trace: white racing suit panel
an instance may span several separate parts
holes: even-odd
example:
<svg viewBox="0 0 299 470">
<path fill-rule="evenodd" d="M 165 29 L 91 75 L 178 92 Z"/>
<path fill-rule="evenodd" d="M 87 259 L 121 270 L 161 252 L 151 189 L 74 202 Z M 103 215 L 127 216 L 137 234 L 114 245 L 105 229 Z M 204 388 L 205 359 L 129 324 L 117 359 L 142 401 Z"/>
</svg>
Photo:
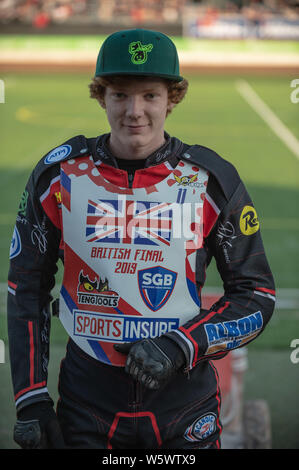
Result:
<svg viewBox="0 0 299 470">
<path fill-rule="evenodd" d="M 196 288 L 195 275 L 196 250 L 202 246 L 203 239 L 202 214 L 208 176 L 206 171 L 197 169 L 186 163 L 180 162 L 179 171 L 169 168 L 169 175 L 160 182 L 144 188 L 121 188 L 107 181 L 101 174 L 101 165 L 98 169 L 88 156 L 61 163 L 61 187 L 65 260 L 64 275 L 60 298 L 60 319 L 68 334 L 79 347 L 91 356 L 105 363 L 118 366 L 124 365 L 125 357 L 114 350 L 113 345 L 120 342 L 130 342 L 146 338 L 155 337 L 176 329 L 199 313 L 200 303 Z"/>
</svg>

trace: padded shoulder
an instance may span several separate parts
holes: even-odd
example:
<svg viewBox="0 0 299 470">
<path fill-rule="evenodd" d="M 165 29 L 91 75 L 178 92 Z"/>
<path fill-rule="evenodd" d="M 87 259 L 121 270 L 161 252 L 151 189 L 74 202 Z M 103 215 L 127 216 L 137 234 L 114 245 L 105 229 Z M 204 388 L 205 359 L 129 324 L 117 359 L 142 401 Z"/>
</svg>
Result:
<svg viewBox="0 0 299 470">
<path fill-rule="evenodd" d="M 90 141 L 93 139 L 88 139 L 83 135 L 78 135 L 68 140 L 62 144 L 56 147 L 46 154 L 42 158 L 37 165 L 34 172 L 36 181 L 40 177 L 42 173 L 52 166 L 63 161 L 71 159 L 85 155 L 90 153 Z"/>
<path fill-rule="evenodd" d="M 203 168 L 212 174 L 217 180 L 227 200 L 229 200 L 236 189 L 240 182 L 240 177 L 235 167 L 229 162 L 221 157 L 214 151 L 206 147 L 198 145 L 194 145 L 189 147 L 180 157 L 181 159 L 195 164 Z"/>
</svg>

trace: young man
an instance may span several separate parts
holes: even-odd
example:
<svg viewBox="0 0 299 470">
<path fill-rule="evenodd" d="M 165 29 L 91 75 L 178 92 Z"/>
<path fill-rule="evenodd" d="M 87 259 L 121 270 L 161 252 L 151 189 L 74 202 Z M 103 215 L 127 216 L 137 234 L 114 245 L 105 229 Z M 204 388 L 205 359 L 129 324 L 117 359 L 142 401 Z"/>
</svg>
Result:
<svg viewBox="0 0 299 470">
<path fill-rule="evenodd" d="M 8 319 L 11 365 L 18 419 L 15 428 L 15 439 L 23 448 L 54 447 L 85 448 L 147 448 L 188 449 L 220 447 L 220 392 L 216 372 L 211 360 L 222 358 L 231 350 L 249 343 L 263 331 L 272 314 L 274 306 L 274 286 L 261 239 L 257 215 L 250 198 L 234 167 L 211 150 L 198 145 L 191 146 L 164 132 L 165 118 L 185 95 L 188 84 L 180 75 L 176 48 L 168 37 L 158 32 L 137 29 L 114 33 L 106 39 L 100 51 L 90 91 L 106 111 L 111 131 L 96 138 L 77 136 L 45 155 L 33 171 L 23 195 L 11 244 L 8 305 Z M 49 307 L 58 257 L 64 261 L 64 275 L 59 304 L 59 317 L 70 337 L 60 372 L 59 387 L 60 396 L 56 414 L 47 389 L 47 373 L 50 319 Z M 214 255 L 223 282 L 225 294 L 209 311 L 202 310 L 200 300 L 206 269 Z"/>
</svg>

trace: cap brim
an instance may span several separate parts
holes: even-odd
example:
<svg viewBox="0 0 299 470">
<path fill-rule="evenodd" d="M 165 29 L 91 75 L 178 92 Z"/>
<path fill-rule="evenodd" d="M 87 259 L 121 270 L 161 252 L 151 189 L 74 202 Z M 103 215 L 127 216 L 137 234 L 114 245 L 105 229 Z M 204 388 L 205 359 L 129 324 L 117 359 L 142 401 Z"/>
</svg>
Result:
<svg viewBox="0 0 299 470">
<path fill-rule="evenodd" d="M 122 71 L 116 71 L 112 72 L 103 72 L 99 74 L 96 74 L 95 77 L 104 76 L 130 76 L 134 77 L 143 76 L 169 79 L 173 81 L 179 82 L 184 80 L 184 77 L 177 75 L 162 74 L 149 72 L 143 72 L 141 71 L 137 73 L 136 74 L 131 71 L 126 72 Z"/>
</svg>

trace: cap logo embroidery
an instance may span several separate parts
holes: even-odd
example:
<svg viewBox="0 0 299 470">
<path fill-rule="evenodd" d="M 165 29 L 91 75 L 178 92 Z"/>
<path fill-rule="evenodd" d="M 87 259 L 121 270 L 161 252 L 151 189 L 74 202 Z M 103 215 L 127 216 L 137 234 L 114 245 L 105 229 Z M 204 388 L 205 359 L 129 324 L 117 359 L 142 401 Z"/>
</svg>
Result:
<svg viewBox="0 0 299 470">
<path fill-rule="evenodd" d="M 148 53 L 152 51 L 154 45 L 150 44 L 144 45 L 139 41 L 135 42 L 131 42 L 129 45 L 129 49 L 128 50 L 131 55 L 132 55 L 131 60 L 133 64 L 139 65 L 143 64 L 147 61 L 148 57 Z"/>
</svg>

